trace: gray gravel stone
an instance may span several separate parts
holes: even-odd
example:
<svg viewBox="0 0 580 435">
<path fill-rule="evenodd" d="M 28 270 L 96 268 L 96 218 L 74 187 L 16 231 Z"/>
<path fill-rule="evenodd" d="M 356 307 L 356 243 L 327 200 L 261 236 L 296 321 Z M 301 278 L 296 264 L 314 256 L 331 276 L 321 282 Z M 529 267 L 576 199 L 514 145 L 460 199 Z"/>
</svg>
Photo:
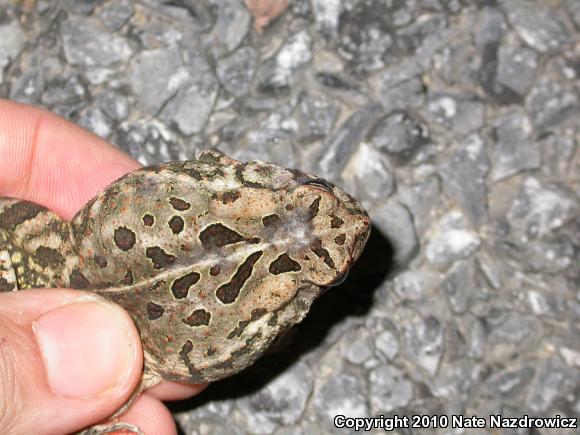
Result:
<svg viewBox="0 0 580 435">
<path fill-rule="evenodd" d="M 322 154 L 317 164 L 318 171 L 327 178 L 334 179 L 342 170 L 347 163 L 351 155 L 357 148 L 360 142 L 366 135 L 378 118 L 381 112 L 380 106 L 373 104 L 361 108 L 356 111 L 328 136 L 323 145 L 322 150 Z"/>
<path fill-rule="evenodd" d="M 212 75 L 206 76 L 198 76 L 182 87 L 166 106 L 161 114 L 162 118 L 170 122 L 174 122 L 183 134 L 188 135 L 202 132 L 208 120 L 216 100 L 219 87 Z"/>
<path fill-rule="evenodd" d="M 429 386 L 430 390 L 435 397 L 444 398 L 448 400 L 457 400 L 466 401 L 469 397 L 475 384 L 479 381 L 482 369 L 479 364 L 474 364 L 468 360 L 460 360 L 451 365 L 443 366 L 437 375 L 432 381 Z"/>
<path fill-rule="evenodd" d="M 477 130 L 483 126 L 485 119 L 485 105 L 474 96 L 468 95 L 455 95 L 447 93 L 435 92 L 429 94 L 429 100 L 425 109 L 422 111 L 427 119 L 441 126 L 446 129 L 451 129 L 461 137 Z"/>
<path fill-rule="evenodd" d="M 486 221 L 487 213 L 487 194 L 486 179 L 490 166 L 482 139 L 477 135 L 471 135 L 464 140 L 457 149 L 440 167 L 439 172 L 443 180 L 443 189 L 446 195 L 460 206 L 470 221 L 477 225 Z"/>
<path fill-rule="evenodd" d="M 382 355 L 388 359 L 386 360 L 392 361 L 399 353 L 400 346 L 396 335 L 392 331 L 386 330 L 376 335 L 374 344 L 377 351 L 379 355 Z"/>
<path fill-rule="evenodd" d="M 132 54 L 132 50 L 126 39 L 108 32 L 96 19 L 76 16 L 72 16 L 63 22 L 60 29 L 65 57 L 70 64 L 84 66 L 84 67 L 107 66 L 125 62 L 129 59 Z"/>
<path fill-rule="evenodd" d="M 556 319 L 564 319 L 568 310 L 567 303 L 564 295 L 562 295 L 555 293 L 551 293 L 531 290 L 527 292 L 527 302 L 532 312 L 542 316 L 547 316 Z"/>
<path fill-rule="evenodd" d="M 439 320 L 433 317 L 432 317 L 409 323 L 404 326 L 403 333 L 405 345 L 404 350 L 406 356 L 410 363 L 427 371 L 430 375 L 434 375 L 437 371 L 445 350 L 444 337 L 444 330 Z"/>
<path fill-rule="evenodd" d="M 235 403 L 231 400 L 221 400 L 217 399 L 209 402 L 204 406 L 194 408 L 191 412 L 187 414 L 187 419 L 194 420 L 208 420 L 221 421 L 224 415 L 228 415 L 234 409 Z"/>
<path fill-rule="evenodd" d="M 160 121 L 153 122 L 142 119 L 137 121 L 125 121 L 120 124 L 114 143 L 134 158 L 139 160 L 143 165 L 150 165 L 157 161 L 179 160 L 182 156 L 175 145 L 175 138 Z"/>
<path fill-rule="evenodd" d="M 450 212 L 442 218 L 437 227 L 437 230 L 430 235 L 428 243 L 425 249 L 425 254 L 430 263 L 437 265 L 446 265 L 457 260 L 469 257 L 481 244 L 481 240 L 477 234 L 471 230 L 464 227 L 463 216 L 460 212 L 454 210 Z"/>
<path fill-rule="evenodd" d="M 451 86 L 473 86 L 477 80 L 482 66 L 483 57 L 477 47 L 473 44 L 472 39 L 467 37 L 447 46 L 439 52 L 434 55 L 433 60 L 434 72 L 439 76 L 441 80 Z"/>
<path fill-rule="evenodd" d="M 77 75 L 68 78 L 55 80 L 46 86 L 46 90 L 42 96 L 42 103 L 49 107 L 67 106 L 71 107 L 76 104 L 81 102 L 87 93 L 86 88 L 78 76 Z"/>
<path fill-rule="evenodd" d="M 95 96 L 95 104 L 102 109 L 110 119 L 118 121 L 124 120 L 129 116 L 130 110 L 130 104 L 127 98 L 123 95 L 114 92 L 110 90 L 107 90 Z"/>
<path fill-rule="evenodd" d="M 395 112 L 388 115 L 378 122 L 372 134 L 371 139 L 372 143 L 379 149 L 396 156 L 404 160 L 410 158 L 417 149 L 429 141 L 429 130 L 427 125 L 422 121 L 404 112 Z"/>
<path fill-rule="evenodd" d="M 343 73 L 333 72 L 334 68 L 331 68 L 330 72 L 325 70 L 318 72 L 314 75 L 314 81 L 323 91 L 328 93 L 332 97 L 344 101 L 349 101 L 355 106 L 363 106 L 370 103 L 371 99 L 365 92 L 363 88 L 363 84 L 351 75 Z"/>
<path fill-rule="evenodd" d="M 498 61 L 496 80 L 498 84 L 509 89 L 521 97 L 525 96 L 530 89 L 535 79 L 539 64 L 537 55 L 534 51 L 524 47 L 505 45 L 501 45 L 497 53 Z"/>
<path fill-rule="evenodd" d="M 350 63 L 352 69 L 358 72 L 363 73 L 374 71 L 384 66 L 384 58 L 393 43 L 393 38 L 389 33 L 389 29 L 383 17 L 388 13 L 384 3 L 380 0 L 371 0 L 357 3 L 349 12 L 349 20 L 342 21 L 339 31 L 338 53 Z"/>
<path fill-rule="evenodd" d="M 269 113 L 269 114 L 259 125 L 256 133 L 263 132 L 267 132 L 262 136 L 276 136 L 277 138 L 292 139 L 297 135 L 299 127 L 299 123 L 296 117 L 292 113 L 294 108 L 289 106 L 283 106 L 279 108 Z"/>
<path fill-rule="evenodd" d="M 502 6 L 506 12 L 508 19 L 520 37 L 524 41 L 531 47 L 541 52 L 554 51 L 569 41 L 569 35 L 561 15 L 552 8 L 537 1 L 521 0 L 502 0 Z"/>
<path fill-rule="evenodd" d="M 143 27 L 138 35 L 139 41 L 145 50 L 164 48 L 171 49 L 171 47 L 183 41 L 184 35 L 182 31 L 175 26 L 179 26 L 179 22 L 172 22 L 155 15 L 149 19 L 146 27 Z M 162 15 L 164 18 L 168 18 L 166 16 Z"/>
<path fill-rule="evenodd" d="M 106 84 L 104 83 L 111 84 L 117 87 L 117 83 L 114 76 L 116 72 L 113 68 L 93 67 L 88 69 L 84 75 L 84 77 L 90 85 L 97 85 L 95 86 Z"/>
<path fill-rule="evenodd" d="M 510 256 L 518 260 L 524 265 L 526 270 L 533 272 L 538 272 L 555 273 L 562 272 L 573 263 L 575 254 L 575 247 L 569 238 L 564 236 L 551 237 L 541 240 L 537 240 L 532 243 L 526 243 L 526 236 L 523 237 L 511 247 Z"/>
<path fill-rule="evenodd" d="M 530 389 L 526 397 L 526 404 L 532 412 L 543 412 L 547 411 L 554 400 L 569 391 L 577 378 L 577 372 L 571 370 L 563 364 L 559 358 L 555 357 L 551 357 L 539 362 L 537 372 Z"/>
<path fill-rule="evenodd" d="M 343 9 L 343 5 L 341 0 L 311 0 L 312 8 L 317 28 L 321 33 L 323 35 L 328 37 L 336 35 L 337 31 L 338 31 L 339 19 Z"/>
<path fill-rule="evenodd" d="M 513 396 L 519 393 L 532 379 L 535 373 L 534 368 L 525 365 L 524 367 L 504 370 L 495 370 L 484 380 L 484 386 L 497 396 Z"/>
<path fill-rule="evenodd" d="M 576 131 L 573 129 L 567 129 L 548 133 L 543 136 L 539 142 L 542 153 L 543 170 L 546 175 L 555 179 L 566 179 L 570 172 L 570 168 L 572 164 L 575 150 L 577 145 L 575 137 Z"/>
<path fill-rule="evenodd" d="M 99 17 L 103 25 L 110 31 L 117 31 L 130 19 L 133 14 L 134 10 L 133 6 L 129 0 L 118 0 L 114 2 L 108 2 L 104 4 L 99 13 Z"/>
<path fill-rule="evenodd" d="M 344 357 L 347 360 L 351 363 L 357 365 L 361 365 L 373 357 L 373 351 L 371 346 L 370 335 L 368 331 L 364 328 L 358 328 L 346 332 L 341 340 L 341 353 Z"/>
<path fill-rule="evenodd" d="M 541 163 L 541 157 L 539 144 L 531 138 L 532 127 L 525 113 L 520 110 L 514 110 L 503 115 L 495 121 L 494 128 L 494 135 L 495 141 L 493 149 L 492 165 L 493 163 L 492 179 L 495 181 L 509 177 L 521 171 L 538 168 Z"/>
<path fill-rule="evenodd" d="M 242 47 L 230 55 L 218 61 L 216 72 L 219 79 L 226 90 L 236 97 L 240 97 L 248 93 L 251 89 L 256 69 L 257 53 L 252 47 Z"/>
<path fill-rule="evenodd" d="M 404 265 L 408 262 L 416 255 L 418 243 L 413 225 L 412 218 L 407 209 L 394 199 L 392 199 L 379 206 L 369 210 L 369 214 L 375 224 L 392 245 L 394 250 L 394 261 L 396 265 L 400 266 Z"/>
<path fill-rule="evenodd" d="M 439 196 L 440 192 L 438 179 L 434 176 L 431 176 L 419 183 L 409 185 L 403 184 L 398 184 L 398 196 L 403 204 L 411 211 L 415 228 L 418 235 L 421 236 L 428 227 L 431 222 L 431 212 L 435 206 L 440 202 Z"/>
<path fill-rule="evenodd" d="M 563 4 L 567 7 L 572 19 L 574 22 L 577 28 L 580 29 L 580 3 L 574 0 L 564 0 Z"/>
<path fill-rule="evenodd" d="M 402 110 L 422 107 L 426 98 L 425 86 L 422 80 L 422 76 L 423 72 L 419 64 L 413 61 L 408 61 L 387 68 L 379 75 L 375 82 L 379 96 L 379 100 L 383 107 L 385 114 L 395 110 Z"/>
<path fill-rule="evenodd" d="M 464 347 L 464 356 L 469 358 L 478 359 L 482 359 L 485 353 L 487 338 L 487 332 L 484 323 L 477 317 L 471 314 L 468 314 L 461 317 L 458 322 L 458 328 L 461 335 L 461 340 Z"/>
<path fill-rule="evenodd" d="M 280 425 L 294 424 L 298 422 L 306 406 L 306 401 L 310 395 L 313 384 L 313 376 L 308 366 L 303 363 L 298 363 L 267 384 L 265 388 L 254 394 L 243 398 L 238 401 L 238 407 L 243 413 L 248 422 L 248 426 L 253 428 L 253 433 L 271 433 Z"/>
<path fill-rule="evenodd" d="M 413 398 L 413 385 L 410 381 L 406 379 L 404 373 L 396 367 L 391 365 L 383 365 L 373 369 L 370 373 L 369 378 L 371 387 L 370 390 L 370 400 L 373 410 L 379 414 L 388 413 L 409 404 Z"/>
<path fill-rule="evenodd" d="M 319 417 L 327 424 L 330 429 L 334 428 L 333 421 L 335 416 L 340 414 L 352 417 L 365 417 L 369 415 L 369 411 L 364 387 L 358 378 L 346 373 L 339 373 L 326 381 L 315 396 L 314 401 L 314 408 Z"/>
<path fill-rule="evenodd" d="M 580 353 L 578 350 L 572 349 L 568 347 L 563 346 L 559 349 L 559 353 L 562 359 L 567 366 L 576 368 L 580 367 Z"/>
<path fill-rule="evenodd" d="M 44 83 L 45 85 L 44 74 L 40 68 L 31 69 L 23 73 L 13 84 L 11 88 L 9 97 L 10 99 L 24 103 L 33 104 L 40 102 L 41 96 L 44 91 Z M 2 68 L 0 66 L 0 84 L 1 82 L 1 72 Z"/>
<path fill-rule="evenodd" d="M 506 277 L 506 272 L 503 265 L 499 259 L 491 255 L 483 249 L 477 255 L 477 259 L 479 268 L 487 280 L 487 281 L 493 288 L 497 290 L 501 288 Z"/>
<path fill-rule="evenodd" d="M 245 136 L 239 139 L 246 144 L 238 152 L 234 152 L 234 156 L 242 160 L 255 159 L 263 160 L 265 155 L 269 156 L 270 160 L 289 167 L 293 167 L 297 165 L 297 151 L 294 142 L 299 129 L 299 122 L 291 113 L 293 108 L 287 106 L 283 106 L 278 109 L 270 113 L 270 115 L 260 122 L 256 128 L 249 130 Z"/>
<path fill-rule="evenodd" d="M 348 191 L 365 203 L 369 205 L 372 203 L 388 198 L 394 190 L 395 182 L 394 171 L 388 158 L 378 151 L 370 143 L 362 142 L 357 150 L 353 153 L 343 172 L 342 177 L 345 182 L 344 184 Z"/>
<path fill-rule="evenodd" d="M 259 88 L 262 92 L 269 93 L 285 92 L 295 80 L 295 73 L 302 67 L 311 61 L 312 57 L 312 38 L 307 30 L 301 30 L 289 36 L 285 42 L 272 60 L 268 62 L 259 75 Z"/>
<path fill-rule="evenodd" d="M 78 121 L 81 126 L 101 137 L 107 139 L 112 133 L 112 124 L 104 112 L 100 108 L 96 107 L 97 108 L 89 108 L 81 112 Z"/>
<path fill-rule="evenodd" d="M 402 301 L 416 301 L 423 300 L 434 293 L 440 279 L 437 273 L 420 270 L 408 270 L 397 275 L 394 279 L 394 292 L 400 297 Z"/>
<path fill-rule="evenodd" d="M 541 322 L 531 315 L 523 314 L 513 311 L 501 309 L 493 312 L 485 318 L 489 332 L 488 339 L 488 356 L 493 359 L 503 360 L 509 355 L 531 346 L 537 346 L 543 334 L 543 328 Z"/>
<path fill-rule="evenodd" d="M 303 130 L 300 135 L 302 140 L 307 141 L 312 141 L 327 136 L 332 130 L 334 126 L 340 110 L 339 106 L 331 99 L 323 97 L 313 96 L 315 97 L 306 97 L 302 102 L 300 106 L 300 110 L 302 118 L 302 126 Z"/>
<path fill-rule="evenodd" d="M 497 46 L 503 35 L 507 27 L 504 16 L 501 10 L 491 5 L 488 7 L 484 7 L 479 10 L 477 18 L 477 24 L 473 30 L 475 43 L 478 46 L 484 49 L 489 46 Z"/>
<path fill-rule="evenodd" d="M 325 431 L 317 424 L 313 422 L 304 421 L 300 426 L 292 426 L 281 428 L 274 433 L 274 435 L 312 435 L 325 434 L 330 433 Z M 295 2 L 292 3 L 295 4 Z"/>
<path fill-rule="evenodd" d="M 16 21 L 12 21 L 6 24 L 0 25 L 0 83 L 3 83 L 3 72 L 8 66 L 18 55 L 24 47 L 25 39 L 24 33 L 19 25 Z"/>
<path fill-rule="evenodd" d="M 559 124 L 578 112 L 580 106 L 580 102 L 576 90 L 569 88 L 562 83 L 549 79 L 542 78 L 536 84 L 529 94 L 526 100 L 526 107 L 531 116 L 532 121 L 535 127 L 540 130 Z"/>
<path fill-rule="evenodd" d="M 425 51 L 425 47 L 429 47 L 429 45 L 434 44 L 438 45 L 445 41 L 446 31 L 449 23 L 447 17 L 442 14 L 426 14 L 420 19 L 414 20 L 407 26 L 398 29 L 397 34 L 397 48 L 405 52 L 409 51 L 412 52 L 416 51 L 420 60 L 424 56 L 418 55 Z"/>
<path fill-rule="evenodd" d="M 179 50 L 175 46 L 170 48 L 164 48 L 141 51 L 132 59 L 129 71 L 130 82 L 134 93 L 149 113 L 154 115 L 158 113 L 168 100 L 175 94 L 177 90 L 189 77 L 188 73 L 184 67 Z"/>
<path fill-rule="evenodd" d="M 578 200 L 570 193 L 553 183 L 544 184 L 534 177 L 530 176 L 523 181 L 518 195 L 512 203 L 507 215 L 510 224 L 517 233 L 530 238 L 542 237 L 559 228 L 575 217 L 578 212 L 579 206 Z"/>
<path fill-rule="evenodd" d="M 139 1 L 155 13 L 156 12 L 165 19 L 165 26 L 169 20 L 178 24 L 180 23 L 197 32 L 205 32 L 210 30 L 213 24 L 213 17 L 210 11 L 210 5 L 206 2 L 186 0 L 177 2 L 169 0 L 141 0 Z"/>
<path fill-rule="evenodd" d="M 310 0 L 295 0 L 289 3 L 290 9 L 295 16 L 308 18 L 311 17 L 312 11 L 312 6 Z"/>
<path fill-rule="evenodd" d="M 214 39 L 212 42 L 212 50 L 217 54 L 226 54 L 231 52 L 237 48 L 245 37 L 248 32 L 251 20 L 250 13 L 239 0 L 223 0 L 215 1 L 212 2 L 217 6 L 217 18 L 212 33 Z"/>
<path fill-rule="evenodd" d="M 245 432 L 238 426 L 228 424 L 225 420 L 217 421 L 201 421 L 192 419 L 186 412 L 176 413 L 175 417 L 179 430 L 185 433 L 199 435 L 197 434 L 212 435 L 244 435 Z"/>
<path fill-rule="evenodd" d="M 67 7 L 67 11 L 71 12 L 75 14 L 80 14 L 89 15 L 93 13 L 95 9 L 99 2 L 99 0 L 64 0 L 63 4 L 64 3 Z"/>
<path fill-rule="evenodd" d="M 403 2 L 399 3 L 391 3 L 391 16 L 392 24 L 397 27 L 405 26 L 411 24 L 419 13 L 419 8 L 416 2 Z"/>
<path fill-rule="evenodd" d="M 442 6 L 446 3 L 453 3 L 446 0 L 419 0 L 417 3 L 423 8 L 428 11 L 441 12 L 444 10 L 444 6 Z"/>
<path fill-rule="evenodd" d="M 477 291 L 477 286 L 475 274 L 475 269 L 474 258 L 456 262 L 449 271 L 441 286 L 448 298 L 452 311 L 457 314 L 463 313 L 470 308 Z"/>
<path fill-rule="evenodd" d="M 501 104 L 520 104 L 532 86 L 536 78 L 539 65 L 538 54 L 510 36 L 503 41 L 499 39 L 489 43 L 483 47 L 483 63 L 479 73 L 480 82 L 485 91 Z"/>
</svg>

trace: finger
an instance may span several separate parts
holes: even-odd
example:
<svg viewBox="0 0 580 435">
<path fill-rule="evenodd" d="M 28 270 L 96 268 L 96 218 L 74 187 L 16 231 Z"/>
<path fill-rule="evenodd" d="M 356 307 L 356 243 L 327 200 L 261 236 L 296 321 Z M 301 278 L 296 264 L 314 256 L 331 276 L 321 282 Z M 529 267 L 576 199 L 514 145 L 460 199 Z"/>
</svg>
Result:
<svg viewBox="0 0 580 435">
<path fill-rule="evenodd" d="M 90 199 L 104 187 L 121 176 L 139 167 L 139 163 L 121 151 L 89 132 L 45 110 L 14 102 L 0 99 L 0 180 L 0 196 L 11 196 L 29 200 L 41 204 L 68 219 Z"/>
<path fill-rule="evenodd" d="M 147 390 L 147 393 L 156 398 L 165 401 L 186 399 L 198 394 L 206 388 L 210 384 L 189 384 L 165 381 Z"/>
<path fill-rule="evenodd" d="M 2 432 L 18 435 L 32 433 L 39 434 L 70 433 L 94 424 L 108 417 L 123 405 L 134 391 L 142 373 L 142 353 L 137 332 L 130 317 L 119 307 L 93 294 L 77 291 L 40 289 L 1 294 L 0 315 L 0 425 Z"/>
<path fill-rule="evenodd" d="M 120 421 L 133 424 L 139 427 L 146 435 L 173 435 L 177 433 L 176 427 L 172 415 L 165 405 L 155 398 L 148 394 L 144 394 L 130 407 L 128 411 L 119 418 Z"/>
</svg>

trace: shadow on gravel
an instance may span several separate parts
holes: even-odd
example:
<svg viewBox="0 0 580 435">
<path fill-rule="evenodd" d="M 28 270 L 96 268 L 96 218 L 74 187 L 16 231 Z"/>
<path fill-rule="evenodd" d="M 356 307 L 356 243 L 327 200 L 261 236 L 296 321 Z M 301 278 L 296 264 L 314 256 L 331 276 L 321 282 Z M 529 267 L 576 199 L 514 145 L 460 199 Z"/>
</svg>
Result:
<svg viewBox="0 0 580 435">
<path fill-rule="evenodd" d="M 212 384 L 200 395 L 191 399 L 170 404 L 170 409 L 174 412 L 191 410 L 210 402 L 239 398 L 259 390 L 266 384 L 284 371 L 305 353 L 317 347 L 323 342 L 331 327 L 351 316 L 364 316 L 371 307 L 374 293 L 389 274 L 393 265 L 393 249 L 389 242 L 377 227 L 373 225 L 367 246 L 350 272 L 347 280 L 339 286 L 331 288 L 314 303 L 304 321 L 295 327 L 261 359 L 249 368 L 234 376 Z"/>
</svg>

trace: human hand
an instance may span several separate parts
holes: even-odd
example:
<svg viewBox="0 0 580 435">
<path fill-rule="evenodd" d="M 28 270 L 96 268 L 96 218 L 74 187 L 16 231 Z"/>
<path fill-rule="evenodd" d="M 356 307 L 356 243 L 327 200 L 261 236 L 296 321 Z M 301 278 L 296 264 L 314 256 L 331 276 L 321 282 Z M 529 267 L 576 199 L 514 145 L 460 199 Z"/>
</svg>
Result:
<svg viewBox="0 0 580 435">
<path fill-rule="evenodd" d="M 130 317 L 119 307 L 93 294 L 77 290 L 55 289 L 37 289 L 0 294 L 0 427 L 3 433 L 18 434 L 57 434 L 74 432 L 100 422 L 112 414 L 126 402 L 138 384 L 142 372 L 143 356 L 138 333 Z M 25 199 L 43 205 L 68 220 L 90 199 L 112 181 L 140 166 L 137 162 L 96 136 L 46 111 L 0 99 L 0 195 Z M 139 426 L 147 434 L 176 434 L 176 429 L 171 414 L 161 401 L 190 397 L 203 389 L 206 385 L 188 385 L 165 382 L 144 393 L 119 420 Z"/>
</svg>

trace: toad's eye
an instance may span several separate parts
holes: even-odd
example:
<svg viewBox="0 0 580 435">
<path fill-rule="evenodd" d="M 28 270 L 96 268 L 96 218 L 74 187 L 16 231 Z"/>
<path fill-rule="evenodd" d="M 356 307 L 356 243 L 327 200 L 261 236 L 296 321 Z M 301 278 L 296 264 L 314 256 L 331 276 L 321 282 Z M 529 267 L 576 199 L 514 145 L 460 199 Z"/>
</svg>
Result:
<svg viewBox="0 0 580 435">
<path fill-rule="evenodd" d="M 323 179 L 319 178 L 315 178 L 317 179 L 311 179 L 307 180 L 302 184 L 305 185 L 310 185 L 321 188 L 322 189 L 330 193 L 333 193 L 333 189 L 331 184 L 327 181 Z"/>
</svg>

